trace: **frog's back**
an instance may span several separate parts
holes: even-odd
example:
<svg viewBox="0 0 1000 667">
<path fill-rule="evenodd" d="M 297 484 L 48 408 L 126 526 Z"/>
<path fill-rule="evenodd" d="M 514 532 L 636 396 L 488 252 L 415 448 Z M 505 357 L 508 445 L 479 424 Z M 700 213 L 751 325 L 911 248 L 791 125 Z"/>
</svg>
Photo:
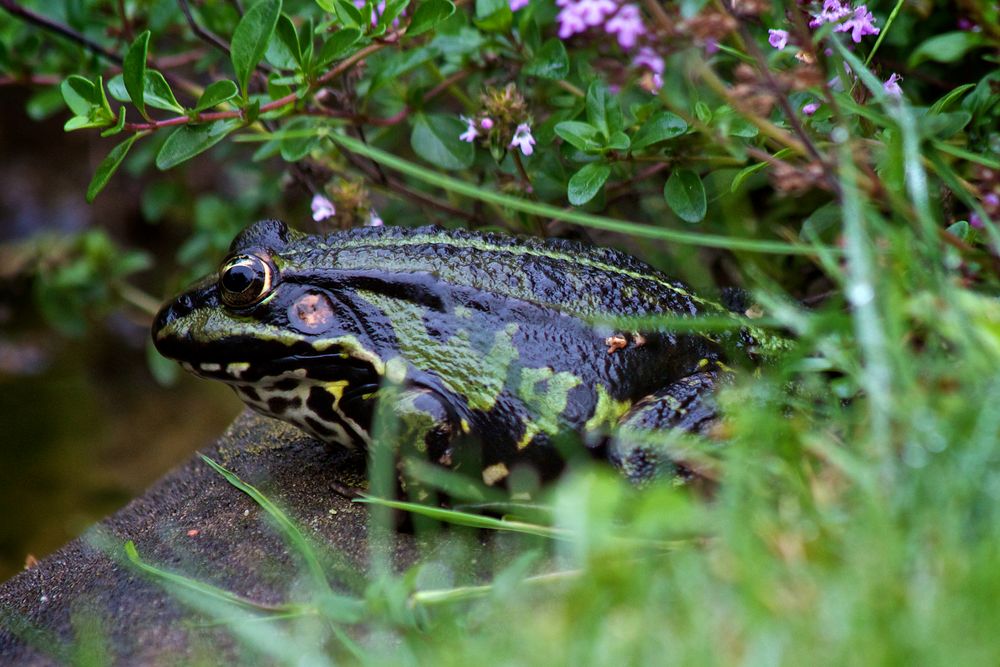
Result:
<svg viewBox="0 0 1000 667">
<path fill-rule="evenodd" d="M 376 269 L 380 271 L 428 273 L 447 284 L 511 298 L 554 309 L 568 315 L 585 318 L 601 315 L 630 316 L 661 313 L 694 314 L 718 307 L 693 295 L 684 284 L 671 279 L 637 259 L 621 252 L 572 241 L 553 239 L 546 240 L 427 227 L 418 228 L 382 227 L 356 229 L 319 236 L 293 234 L 281 255 L 291 263 L 346 271 Z"/>
</svg>

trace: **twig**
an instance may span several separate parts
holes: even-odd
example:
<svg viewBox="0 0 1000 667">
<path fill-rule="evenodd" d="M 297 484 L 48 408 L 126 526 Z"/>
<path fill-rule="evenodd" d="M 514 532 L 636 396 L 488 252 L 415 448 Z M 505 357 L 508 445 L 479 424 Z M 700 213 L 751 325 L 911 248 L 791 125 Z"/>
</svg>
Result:
<svg viewBox="0 0 1000 667">
<path fill-rule="evenodd" d="M 126 39 L 130 42 L 134 39 L 132 24 L 128 17 L 125 5 L 125 0 L 117 0 L 117 6 L 123 27 L 123 33 Z"/>
<path fill-rule="evenodd" d="M 198 24 L 191 11 L 188 0 L 177 0 L 180 8 L 189 26 L 194 33 L 205 42 L 222 51 L 228 56 L 230 53 L 230 48 L 227 42 L 207 29 Z"/>
<path fill-rule="evenodd" d="M 657 22 L 668 34 L 673 31 L 673 24 L 669 16 L 665 11 L 658 0 L 644 0 L 644 5 Z"/>
<path fill-rule="evenodd" d="M 124 59 L 116 53 L 100 45 L 78 32 L 45 16 L 23 7 L 14 0 L 0 0 L 0 7 L 13 15 L 53 33 L 58 34 L 82 46 L 88 50 L 118 65 L 122 65 Z"/>
</svg>

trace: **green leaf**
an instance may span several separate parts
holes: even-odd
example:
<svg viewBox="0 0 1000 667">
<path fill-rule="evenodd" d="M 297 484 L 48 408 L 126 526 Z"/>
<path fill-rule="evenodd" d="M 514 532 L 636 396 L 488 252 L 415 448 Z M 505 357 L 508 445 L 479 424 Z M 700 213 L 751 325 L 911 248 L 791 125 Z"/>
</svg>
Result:
<svg viewBox="0 0 1000 667">
<path fill-rule="evenodd" d="M 361 31 L 357 28 L 345 28 L 338 31 L 328 38 L 322 45 L 318 59 L 317 66 L 321 67 L 334 60 L 342 58 L 351 52 L 351 48 L 361 38 Z"/>
<path fill-rule="evenodd" d="M 575 206 L 580 206 L 590 201 L 601 190 L 611 173 L 611 167 L 605 163 L 595 162 L 586 165 L 574 174 L 568 182 L 567 195 L 569 202 Z"/>
<path fill-rule="evenodd" d="M 737 172 L 731 183 L 730 189 L 733 193 L 737 192 L 744 182 L 751 176 L 768 166 L 768 162 L 760 162 L 746 167 Z"/>
<path fill-rule="evenodd" d="M 485 32 L 504 32 L 508 30 L 512 22 L 513 14 L 509 6 L 508 0 L 475 0 L 475 25 Z"/>
<path fill-rule="evenodd" d="M 576 121 L 564 121 L 557 124 L 554 129 L 557 135 L 578 149 L 585 152 L 594 152 L 600 150 L 601 144 L 598 129 L 587 123 Z"/>
<path fill-rule="evenodd" d="M 88 187 L 85 200 L 90 204 L 107 184 L 126 156 L 133 143 L 143 135 L 137 133 L 130 136 L 114 147 L 99 165 Z"/>
<path fill-rule="evenodd" d="M 625 151 L 629 149 L 630 145 L 630 138 L 623 132 L 619 131 L 617 132 L 613 132 L 611 136 L 608 140 L 605 147 L 610 150 Z"/>
<path fill-rule="evenodd" d="M 288 162 L 297 162 L 306 157 L 316 144 L 319 138 L 316 119 L 307 117 L 300 117 L 291 120 L 282 129 L 282 137 L 280 143 L 280 151 L 283 159 Z"/>
<path fill-rule="evenodd" d="M 664 187 L 664 197 L 668 205 L 682 220 L 691 223 L 700 222 L 704 217 L 707 210 L 707 202 L 704 186 L 699 176 L 693 171 L 689 169 L 676 169 L 671 174 Z"/>
<path fill-rule="evenodd" d="M 245 99 L 247 95 L 247 86 L 251 73 L 263 57 L 276 26 L 282 6 L 282 0 L 262 0 L 248 10 L 241 19 L 234 32 L 231 45 L 231 59 L 239 86 Z"/>
<path fill-rule="evenodd" d="M 93 106 L 100 104 L 100 100 L 94 83 L 87 78 L 77 75 L 71 75 L 61 83 L 61 91 L 65 102 L 72 112 L 78 116 L 88 116 Z"/>
<path fill-rule="evenodd" d="M 207 87 L 199 98 L 193 110 L 199 112 L 212 108 L 237 96 L 238 92 L 237 84 L 230 80 L 220 80 L 212 83 Z"/>
<path fill-rule="evenodd" d="M 640 126 L 632 141 L 632 150 L 640 150 L 656 143 L 683 135 L 688 129 L 687 123 L 680 117 L 670 111 L 663 111 L 653 116 Z"/>
<path fill-rule="evenodd" d="M 146 70 L 144 80 L 144 98 L 147 105 L 159 109 L 183 113 L 184 109 L 177 101 L 169 85 L 161 73 L 155 70 Z"/>
<path fill-rule="evenodd" d="M 933 104 L 930 109 L 930 113 L 940 113 L 947 110 L 950 106 L 963 96 L 968 91 L 975 88 L 976 84 L 970 83 L 958 86 L 944 95 Z"/>
<path fill-rule="evenodd" d="M 231 120 L 201 125 L 185 125 L 180 127 L 167 137 L 155 160 L 157 168 L 161 170 L 167 170 L 209 149 L 241 125 L 239 120 Z"/>
<path fill-rule="evenodd" d="M 465 124 L 455 117 L 446 115 L 433 115 L 417 114 L 411 136 L 411 145 L 416 154 L 429 163 L 445 169 L 464 169 L 470 167 L 474 160 L 474 143 L 462 141 L 459 137 L 465 129 Z"/>
<path fill-rule="evenodd" d="M 968 240 L 970 234 L 971 228 L 968 222 L 963 220 L 961 220 L 954 223 L 947 228 L 945 231 L 962 240 Z"/>
<path fill-rule="evenodd" d="M 124 85 L 133 103 L 143 117 L 147 117 L 144 98 L 147 53 L 150 36 L 150 31 L 146 30 L 135 39 L 124 56 L 122 73 Z"/>
<path fill-rule="evenodd" d="M 324 9 L 329 12 L 335 14 L 340 23 L 345 27 L 352 28 L 366 28 L 371 24 L 363 18 L 360 10 L 347 0 L 317 0 L 318 4 Z"/>
<path fill-rule="evenodd" d="M 569 62 L 567 53 L 562 40 L 554 38 L 546 41 L 531 60 L 526 65 L 523 72 L 528 75 L 557 80 L 565 78 L 569 72 Z"/>
<path fill-rule="evenodd" d="M 102 132 L 100 136 L 104 138 L 118 134 L 123 130 L 126 120 L 125 107 L 120 107 L 119 110 L 118 120 L 114 126 Z"/>
<path fill-rule="evenodd" d="M 184 112 L 183 106 L 178 103 L 168 83 L 159 71 L 146 69 L 144 76 L 143 97 L 145 105 L 156 108 L 180 113 Z M 126 89 L 123 75 L 119 74 L 108 81 L 108 90 L 113 98 L 121 102 L 131 102 L 135 104 L 132 92 Z"/>
<path fill-rule="evenodd" d="M 265 55 L 265 59 L 277 68 L 282 69 L 294 70 L 302 64 L 302 56 L 298 36 L 294 25 L 291 20 L 286 14 L 282 13 L 279 17 L 276 26 L 274 37 L 269 43 Z"/>
<path fill-rule="evenodd" d="M 602 133 L 604 137 L 610 136 L 610 125 L 608 119 L 608 108 L 609 104 L 607 87 L 599 80 L 594 80 L 589 87 L 586 96 L 586 111 L 588 122 Z"/>
<path fill-rule="evenodd" d="M 380 2 L 377 6 L 382 9 L 378 14 L 378 18 L 375 28 L 371 34 L 376 36 L 384 34 L 406 7 L 409 4 L 409 0 L 386 0 L 384 5 Z"/>
<path fill-rule="evenodd" d="M 68 132 L 81 129 L 102 127 L 106 125 L 103 121 L 93 120 L 85 116 L 75 116 L 64 123 L 64 131 Z"/>
<path fill-rule="evenodd" d="M 432 29 L 453 14 L 455 10 L 455 4 L 449 0 L 428 0 L 419 4 L 407 29 L 406 36 L 411 37 Z"/>
<path fill-rule="evenodd" d="M 937 35 L 926 40 L 917 47 L 911 54 L 907 65 L 912 68 L 927 60 L 948 63 L 956 62 L 971 50 L 988 46 L 990 41 L 983 34 L 966 31 L 955 31 Z"/>
<path fill-rule="evenodd" d="M 834 201 L 823 205 L 814 211 L 803 221 L 799 236 L 806 242 L 818 242 L 833 236 L 839 230 L 843 215 L 842 209 L 839 202 Z"/>
<path fill-rule="evenodd" d="M 131 96 L 125 88 L 123 76 L 121 73 L 111 78 L 107 83 L 108 92 L 110 93 L 111 97 L 120 102 L 128 103 L 132 102 Z"/>
<path fill-rule="evenodd" d="M 928 138 L 947 139 L 965 128 L 971 120 L 972 116 L 967 110 L 932 114 L 927 114 L 921 117 L 918 113 L 919 129 L 921 135 Z"/>
</svg>

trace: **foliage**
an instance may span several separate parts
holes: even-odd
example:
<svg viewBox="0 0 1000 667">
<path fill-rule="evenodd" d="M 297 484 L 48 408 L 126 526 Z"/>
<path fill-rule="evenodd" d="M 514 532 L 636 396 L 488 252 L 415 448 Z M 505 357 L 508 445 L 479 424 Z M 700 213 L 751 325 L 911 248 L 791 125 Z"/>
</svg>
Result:
<svg viewBox="0 0 1000 667">
<path fill-rule="evenodd" d="M 69 114 L 65 129 L 114 137 L 87 193 L 90 200 L 137 155 L 132 174 L 216 159 L 229 174 L 252 169 L 268 184 L 284 169 L 300 184 L 289 198 L 329 200 L 324 225 L 433 222 L 538 234 L 619 232 L 672 274 L 709 289 L 717 279 L 749 285 L 771 324 L 795 335 L 796 350 L 722 392 L 726 419 L 714 442 L 686 443 L 717 485 L 712 498 L 667 483 L 636 491 L 601 469 L 575 469 L 528 522 L 539 528 L 511 538 L 515 561 L 481 588 L 454 575 L 467 553 L 445 550 L 403 577 L 384 570 L 366 595 L 367 640 L 362 652 L 341 634 L 346 604 L 308 612 L 331 621 L 330 654 L 359 661 L 461 663 L 518 655 L 539 663 L 683 661 L 693 663 L 995 662 L 998 652 L 993 625 L 1000 530 L 998 507 L 1000 322 L 997 292 L 1000 201 L 1000 80 L 996 68 L 1000 21 L 995 3 L 878 1 L 852 8 L 835 0 L 812 4 L 751 1 L 658 3 L 399 0 L 365 4 L 336 0 L 237 3 L 107 2 L 94 0 L 34 6 L 69 29 L 71 39 L 52 37 L 18 3 L 0 2 L 16 18 L 0 23 L 0 64 L 9 82 L 58 83 Z M 249 193 L 233 203 L 206 196 L 182 258 L 191 273 L 210 264 L 237 225 L 278 198 Z M 294 654 L 296 625 L 275 621 L 247 641 L 276 660 Z M 39 272 L 39 284 L 78 286 L 68 263 Z M 155 213 L 173 199 L 157 181 L 143 195 Z M 87 269 L 88 280 L 121 280 L 129 271 Z"/>
</svg>

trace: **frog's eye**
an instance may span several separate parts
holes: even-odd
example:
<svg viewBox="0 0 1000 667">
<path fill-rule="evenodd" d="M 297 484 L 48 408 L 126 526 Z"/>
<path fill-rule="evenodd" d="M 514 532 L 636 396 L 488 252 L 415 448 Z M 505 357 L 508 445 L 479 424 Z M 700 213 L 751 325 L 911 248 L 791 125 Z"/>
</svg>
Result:
<svg viewBox="0 0 1000 667">
<path fill-rule="evenodd" d="M 219 287 L 222 300 L 228 307 L 245 307 L 257 303 L 269 294 L 274 284 L 274 270 L 270 263 L 256 255 L 240 255 L 230 259 L 220 268 L 219 277 Z"/>
</svg>

